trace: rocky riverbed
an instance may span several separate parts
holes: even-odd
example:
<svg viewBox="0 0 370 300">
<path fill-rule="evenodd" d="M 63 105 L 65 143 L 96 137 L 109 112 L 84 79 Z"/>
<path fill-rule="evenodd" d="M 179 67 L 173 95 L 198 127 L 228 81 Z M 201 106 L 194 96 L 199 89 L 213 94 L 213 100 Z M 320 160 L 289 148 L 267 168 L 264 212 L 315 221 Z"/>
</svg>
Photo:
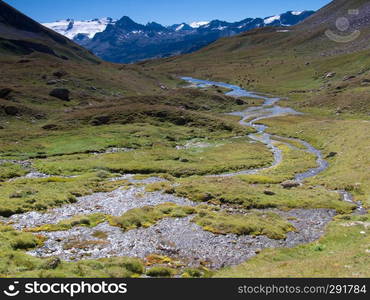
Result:
<svg viewBox="0 0 370 300">
<path fill-rule="evenodd" d="M 265 248 L 290 247 L 314 241 L 324 233 L 325 227 L 335 214 L 335 212 L 323 209 L 309 210 L 298 210 L 287 212 L 274 211 L 291 218 L 292 222 L 298 232 L 288 232 L 286 240 L 275 240 L 262 236 L 253 237 L 249 236 L 238 236 L 233 234 L 225 235 L 218 235 L 205 231 L 197 225 L 191 222 L 192 217 L 169 219 L 165 219 L 150 228 L 143 228 L 122 232 L 121 228 L 111 226 L 107 223 L 103 223 L 94 228 L 77 227 L 67 231 L 40 233 L 49 238 L 42 247 L 28 253 L 42 257 L 57 256 L 65 260 L 75 260 L 121 256 L 128 256 L 144 258 L 152 254 L 158 254 L 168 256 L 186 263 L 187 265 L 196 267 L 202 264 L 210 268 L 218 268 L 238 264 L 246 260 Z M 95 237 L 97 232 L 104 235 L 104 238 Z"/>
</svg>

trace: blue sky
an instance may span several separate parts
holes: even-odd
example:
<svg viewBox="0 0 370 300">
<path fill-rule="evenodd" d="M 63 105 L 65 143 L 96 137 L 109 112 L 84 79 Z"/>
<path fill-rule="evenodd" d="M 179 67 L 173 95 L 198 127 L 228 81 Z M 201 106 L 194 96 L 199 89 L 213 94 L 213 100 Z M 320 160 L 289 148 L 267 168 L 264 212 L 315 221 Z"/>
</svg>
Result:
<svg viewBox="0 0 370 300">
<path fill-rule="evenodd" d="M 8 3 L 29 16 L 40 22 L 48 22 L 66 18 L 81 19 L 89 19 L 108 16 L 115 18 L 119 18 L 126 15 L 140 23 L 146 23 L 149 21 L 154 21 L 166 25 L 171 25 L 176 23 L 217 19 L 229 21 L 235 21 L 243 19 L 247 17 L 264 17 L 273 15 L 290 10 L 316 10 L 330 2 L 330 0 L 261 0 L 257 1 L 253 0 L 4 0 Z"/>
</svg>

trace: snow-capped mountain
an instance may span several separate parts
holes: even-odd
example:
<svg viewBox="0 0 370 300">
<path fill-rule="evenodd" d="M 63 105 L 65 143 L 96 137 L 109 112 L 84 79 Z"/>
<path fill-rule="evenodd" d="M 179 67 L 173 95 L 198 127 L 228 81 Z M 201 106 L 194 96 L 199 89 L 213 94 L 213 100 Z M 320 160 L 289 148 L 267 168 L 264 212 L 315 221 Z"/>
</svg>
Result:
<svg viewBox="0 0 370 300">
<path fill-rule="evenodd" d="M 190 27 L 194 28 L 198 28 L 202 26 L 206 25 L 210 22 L 208 21 L 199 21 L 197 22 L 193 22 L 189 24 L 190 26 Z"/>
<path fill-rule="evenodd" d="M 153 22 L 143 25 L 135 22 L 126 15 L 119 20 L 114 20 L 110 18 L 96 19 L 88 21 L 79 21 L 67 20 L 45 24 L 44 25 L 72 39 L 76 42 L 92 51 L 97 55 L 106 60 L 114 62 L 127 63 L 154 58 L 159 58 L 193 52 L 213 42 L 222 37 L 232 36 L 252 29 L 270 26 L 291 26 L 297 24 L 313 14 L 313 11 L 290 11 L 279 15 L 271 16 L 264 18 L 247 18 L 238 22 L 229 22 L 218 20 L 193 22 L 189 24 L 183 23 L 165 27 L 160 24 Z"/>
<path fill-rule="evenodd" d="M 109 24 L 113 24 L 117 21 L 111 18 L 107 17 L 106 18 L 96 19 L 84 21 L 77 21 L 70 19 L 62 20 L 50 23 L 43 23 L 43 25 L 73 40 L 77 35 L 84 35 L 90 39 L 92 39 L 95 35 L 97 33 L 104 31 Z"/>
</svg>

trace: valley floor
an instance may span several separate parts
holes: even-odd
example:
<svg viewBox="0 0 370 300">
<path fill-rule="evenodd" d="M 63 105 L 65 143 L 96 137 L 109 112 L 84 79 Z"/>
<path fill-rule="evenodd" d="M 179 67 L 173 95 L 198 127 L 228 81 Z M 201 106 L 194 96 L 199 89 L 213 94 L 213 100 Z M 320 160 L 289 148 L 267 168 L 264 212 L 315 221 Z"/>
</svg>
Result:
<svg viewBox="0 0 370 300">
<path fill-rule="evenodd" d="M 62 277 L 66 276 L 93 277 L 181 276 L 188 277 L 369 277 L 369 210 L 370 205 L 369 174 L 369 122 L 361 119 L 342 120 L 313 114 L 300 114 L 275 102 L 279 99 L 267 98 L 237 90 L 212 83 L 197 82 L 205 92 L 214 95 L 214 89 L 239 97 L 243 112 L 226 115 L 220 112 L 183 114 L 163 108 L 149 113 L 144 109 L 139 112 L 141 120 L 119 124 L 124 112 L 109 119 L 118 121 L 93 127 L 82 120 L 78 128 L 68 127 L 46 133 L 34 127 L 30 128 L 26 138 L 19 139 L 19 121 L 11 121 L 6 132 L 1 132 L 0 235 L 1 244 L 0 277 Z M 77 118 L 95 118 L 86 111 Z M 226 105 L 222 110 L 238 110 Z M 104 114 L 118 113 L 104 110 Z"/>
</svg>

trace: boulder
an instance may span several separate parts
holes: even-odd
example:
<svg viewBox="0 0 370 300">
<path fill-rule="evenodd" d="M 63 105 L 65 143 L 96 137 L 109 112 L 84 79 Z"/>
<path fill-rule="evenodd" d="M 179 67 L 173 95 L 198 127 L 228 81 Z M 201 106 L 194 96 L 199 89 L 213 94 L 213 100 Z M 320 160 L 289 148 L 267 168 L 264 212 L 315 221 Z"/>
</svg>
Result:
<svg viewBox="0 0 370 300">
<path fill-rule="evenodd" d="M 42 129 L 47 130 L 56 130 L 58 129 L 58 125 L 54 124 L 49 124 L 42 126 Z"/>
<path fill-rule="evenodd" d="M 331 152 L 325 157 L 327 158 L 331 158 L 335 157 L 338 153 L 336 152 Z"/>
<path fill-rule="evenodd" d="M 43 264 L 44 269 L 50 270 L 54 270 L 55 269 L 60 265 L 62 261 L 61 260 L 59 257 L 52 257 L 48 259 L 47 259 L 44 264 L 44 266 Z"/>
<path fill-rule="evenodd" d="M 352 75 L 348 75 L 344 77 L 343 80 L 344 81 L 346 81 L 356 78 L 356 76 Z"/>
<path fill-rule="evenodd" d="M 286 181 L 282 183 L 281 182 L 281 186 L 286 189 L 288 189 L 300 186 L 300 183 L 296 181 Z"/>
<path fill-rule="evenodd" d="M 57 98 L 64 101 L 70 101 L 70 91 L 67 89 L 62 88 L 59 88 L 52 90 L 49 95 L 53 97 Z"/>
<path fill-rule="evenodd" d="M 361 86 L 366 86 L 370 85 L 370 79 L 363 79 L 361 82 Z"/>
<path fill-rule="evenodd" d="M 241 99 L 236 99 L 236 104 L 238 105 L 242 105 L 247 104 Z"/>
<path fill-rule="evenodd" d="M 2 88 L 4 89 L 0 89 L 0 98 L 4 98 L 8 96 L 13 90 L 9 88 Z"/>
<path fill-rule="evenodd" d="M 8 106 L 4 107 L 4 110 L 7 115 L 15 116 L 16 115 L 19 113 L 19 109 L 17 107 L 13 106 Z"/>
<path fill-rule="evenodd" d="M 47 85 L 54 85 L 60 82 L 59 80 L 49 80 L 47 83 Z"/>
<path fill-rule="evenodd" d="M 326 78 L 332 78 L 337 74 L 334 72 L 330 72 L 326 74 L 325 77 Z"/>
<path fill-rule="evenodd" d="M 53 77 L 54 76 L 58 78 L 61 78 L 67 75 L 67 72 L 62 70 L 58 71 L 57 71 L 53 73 Z"/>
<path fill-rule="evenodd" d="M 110 116 L 97 116 L 93 118 L 90 123 L 94 126 L 98 126 L 107 124 L 110 120 L 111 119 Z"/>
<path fill-rule="evenodd" d="M 266 195 L 272 196 L 276 194 L 275 193 L 271 191 L 267 190 L 265 190 L 264 193 Z"/>
</svg>

